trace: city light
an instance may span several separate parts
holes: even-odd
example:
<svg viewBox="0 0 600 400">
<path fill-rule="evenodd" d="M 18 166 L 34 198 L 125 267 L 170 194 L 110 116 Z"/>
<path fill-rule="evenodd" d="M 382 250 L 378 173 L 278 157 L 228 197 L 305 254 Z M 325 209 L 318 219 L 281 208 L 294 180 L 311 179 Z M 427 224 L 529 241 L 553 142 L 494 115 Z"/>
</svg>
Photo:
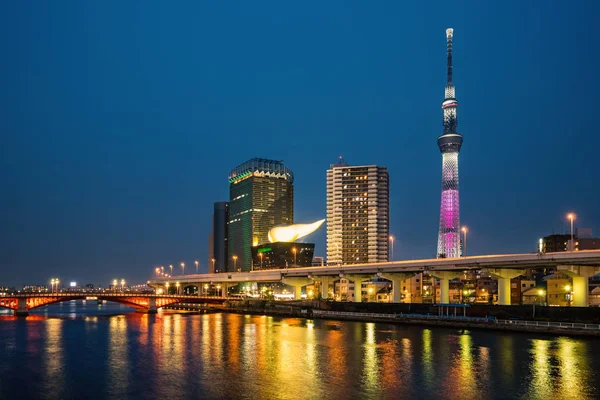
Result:
<svg viewBox="0 0 600 400">
<path fill-rule="evenodd" d="M 195 262 L 196 268 L 196 274 L 198 274 L 199 261 L 196 260 Z"/>
<path fill-rule="evenodd" d="M 569 213 L 567 216 L 567 217 L 570 221 L 570 234 L 571 238 L 569 246 L 569 250 L 572 251 L 574 250 L 574 220 L 576 219 L 576 215 L 573 213 Z"/>
</svg>

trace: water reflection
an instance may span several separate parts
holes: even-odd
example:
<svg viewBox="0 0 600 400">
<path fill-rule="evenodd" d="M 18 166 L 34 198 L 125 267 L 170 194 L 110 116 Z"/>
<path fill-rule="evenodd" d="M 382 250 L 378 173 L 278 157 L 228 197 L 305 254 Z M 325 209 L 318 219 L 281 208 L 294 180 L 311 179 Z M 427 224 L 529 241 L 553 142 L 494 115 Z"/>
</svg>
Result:
<svg viewBox="0 0 600 400">
<path fill-rule="evenodd" d="M 421 337 L 422 345 L 422 354 L 421 352 L 424 380 L 425 384 L 428 389 L 431 389 L 435 383 L 435 372 L 433 366 L 432 336 L 432 333 L 430 329 L 423 329 Z"/>
<path fill-rule="evenodd" d="M 64 397 L 64 389 L 65 369 L 64 360 L 65 358 L 63 340 L 63 326 L 66 321 L 52 318 L 45 321 L 46 330 L 45 334 L 44 361 L 45 368 L 44 385 L 43 391 L 48 398 L 55 399 L 60 399 Z"/>
<path fill-rule="evenodd" d="M 231 314 L 189 315 L 161 313 L 155 316 L 135 314 L 119 316 L 97 316 L 66 318 L 6 319 L 0 323 L 0 398 L 17 398 L 21 392 L 14 379 L 15 373 L 27 376 L 33 383 L 28 397 L 64 398 L 72 398 L 77 393 L 84 393 L 86 398 L 166 398 L 345 398 L 451 398 L 456 399 L 509 398 L 545 399 L 554 398 L 599 398 L 599 342 L 590 340 L 513 335 L 504 333 L 431 329 L 383 324 L 249 316 Z M 22 351 L 27 351 L 25 363 Z"/>
<path fill-rule="evenodd" d="M 107 380 L 110 384 L 107 389 L 110 397 L 119 399 L 124 397 L 127 392 L 130 378 L 129 377 L 130 370 L 129 361 L 128 336 L 128 318 L 124 316 L 111 317 L 109 324 L 108 363 L 108 375 Z"/>
</svg>

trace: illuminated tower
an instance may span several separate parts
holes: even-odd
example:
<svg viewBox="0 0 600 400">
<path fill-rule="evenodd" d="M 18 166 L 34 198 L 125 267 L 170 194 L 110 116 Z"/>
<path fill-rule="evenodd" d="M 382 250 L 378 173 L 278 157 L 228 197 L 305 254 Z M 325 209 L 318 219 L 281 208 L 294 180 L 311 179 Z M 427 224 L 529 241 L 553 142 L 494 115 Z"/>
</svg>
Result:
<svg viewBox="0 0 600 400">
<path fill-rule="evenodd" d="M 442 187 L 437 255 L 440 258 L 451 258 L 460 256 L 460 225 L 458 155 L 464 138 L 457 131 L 457 113 L 458 103 L 455 97 L 455 88 L 452 81 L 452 51 L 453 29 L 449 27 L 446 31 L 447 43 L 447 84 L 445 88 L 445 98 L 442 103 L 444 132 L 438 139 L 438 144 L 442 157 Z"/>
</svg>

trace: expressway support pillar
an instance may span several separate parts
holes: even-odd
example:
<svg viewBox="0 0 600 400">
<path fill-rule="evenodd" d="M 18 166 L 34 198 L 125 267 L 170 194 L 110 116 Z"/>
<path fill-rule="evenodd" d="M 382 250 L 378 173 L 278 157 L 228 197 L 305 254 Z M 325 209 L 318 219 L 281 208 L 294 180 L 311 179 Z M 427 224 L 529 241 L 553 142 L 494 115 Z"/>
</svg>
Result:
<svg viewBox="0 0 600 400">
<path fill-rule="evenodd" d="M 573 283 L 572 300 L 572 306 L 579 307 L 589 307 L 589 277 L 593 276 L 597 272 L 596 268 L 589 266 L 579 266 L 569 265 L 567 266 L 558 266 L 557 270 L 572 278 Z"/>
<path fill-rule="evenodd" d="M 325 299 L 329 298 L 329 286 L 333 281 L 332 277 L 327 276 L 323 276 L 321 277 L 314 277 L 313 279 L 316 281 L 320 282 L 320 287 L 321 299 Z"/>
<path fill-rule="evenodd" d="M 350 281 L 354 282 L 354 302 L 362 302 L 362 282 L 373 278 L 375 276 L 371 275 L 358 275 L 352 274 L 354 275 L 344 275 L 344 278 Z"/>
<path fill-rule="evenodd" d="M 17 310 L 14 311 L 15 316 L 28 316 L 28 312 L 26 298 L 18 298 L 17 303 Z"/>
<path fill-rule="evenodd" d="M 525 273 L 525 270 L 512 269 L 502 268 L 491 268 L 486 271 L 494 278 L 498 280 L 498 305 L 511 305 L 511 279 L 515 278 Z"/>
<path fill-rule="evenodd" d="M 393 298 L 392 299 L 394 303 L 401 303 L 401 296 L 402 292 L 401 290 L 402 282 L 407 279 L 411 279 L 416 274 L 412 273 L 380 273 L 379 276 L 386 279 L 390 280 L 392 283 L 392 294 Z"/>
<path fill-rule="evenodd" d="M 293 286 L 295 290 L 295 294 L 294 297 L 297 301 L 301 299 L 301 289 L 305 286 L 313 283 L 313 280 L 306 278 L 284 278 L 283 277 L 282 282 L 287 285 Z"/>
<path fill-rule="evenodd" d="M 148 314 L 156 314 L 157 312 L 156 302 L 156 298 L 154 297 L 150 297 L 149 300 Z"/>
<path fill-rule="evenodd" d="M 460 272 L 448 271 L 430 271 L 429 274 L 434 277 L 440 279 L 440 304 L 450 304 L 449 295 L 449 281 L 456 278 L 460 276 Z M 435 296 L 435 292 L 436 290 L 435 285 L 433 285 L 434 298 Z"/>
<path fill-rule="evenodd" d="M 228 297 L 228 287 L 229 287 L 228 283 L 222 283 L 221 286 L 221 294 L 220 292 L 221 297 L 226 298 Z"/>
</svg>

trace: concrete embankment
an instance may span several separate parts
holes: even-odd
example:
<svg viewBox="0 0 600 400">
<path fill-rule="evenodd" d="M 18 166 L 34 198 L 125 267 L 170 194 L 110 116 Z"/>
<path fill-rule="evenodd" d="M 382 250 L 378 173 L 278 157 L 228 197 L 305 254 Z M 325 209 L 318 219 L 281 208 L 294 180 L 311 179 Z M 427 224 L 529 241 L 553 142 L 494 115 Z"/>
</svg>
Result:
<svg viewBox="0 0 600 400">
<path fill-rule="evenodd" d="M 600 325 L 579 323 L 539 321 L 505 320 L 491 318 L 463 317 L 441 317 L 436 315 L 396 314 L 328 311 L 319 309 L 317 304 L 310 304 L 317 307 L 303 305 L 283 306 L 261 303 L 252 305 L 247 303 L 236 306 L 228 306 L 221 308 L 221 311 L 242 314 L 267 315 L 285 317 L 314 318 L 336 320 L 401 324 L 463 329 L 475 329 L 546 334 L 558 336 L 575 336 L 600 337 Z"/>
</svg>

